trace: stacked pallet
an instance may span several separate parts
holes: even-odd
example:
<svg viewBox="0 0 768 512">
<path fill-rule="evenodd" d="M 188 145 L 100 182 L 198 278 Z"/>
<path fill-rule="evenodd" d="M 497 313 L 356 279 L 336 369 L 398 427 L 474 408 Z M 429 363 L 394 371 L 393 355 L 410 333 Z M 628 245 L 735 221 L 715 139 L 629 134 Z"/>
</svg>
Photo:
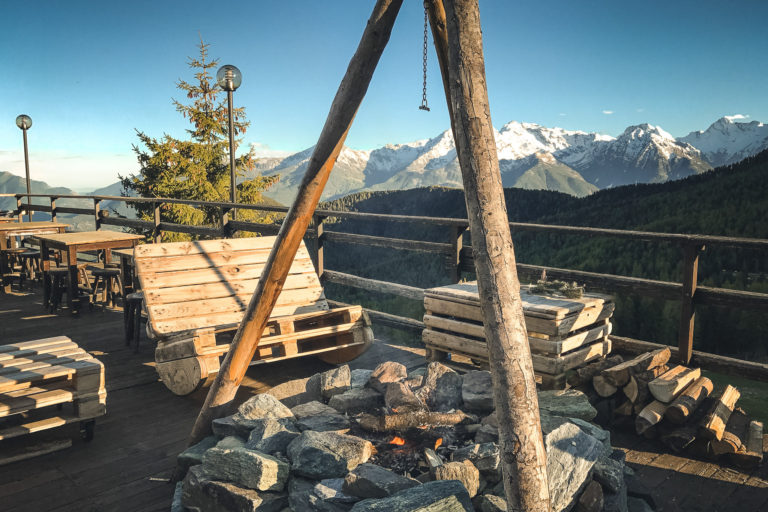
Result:
<svg viewBox="0 0 768 512">
<path fill-rule="evenodd" d="M 730 385 L 713 397 L 714 384 L 696 368 L 670 364 L 670 349 L 664 348 L 642 354 L 628 361 L 615 360 L 609 365 L 590 365 L 583 369 L 582 374 L 592 374 L 592 384 L 596 393 L 613 404 L 613 421 L 618 424 L 630 424 L 637 434 L 650 439 L 658 439 L 675 453 L 687 450 L 700 455 L 725 459 L 729 462 L 746 467 L 754 467 L 762 461 L 763 425 L 760 421 L 752 421 L 742 409 L 735 407 L 741 393 Z"/>
<path fill-rule="evenodd" d="M 527 285 L 520 289 L 535 373 L 545 389 L 564 388 L 566 381 L 566 372 L 607 355 L 612 348 L 608 336 L 611 330 L 610 318 L 615 307 L 611 297 L 595 294 L 587 294 L 577 299 L 531 294 Z M 449 353 L 466 356 L 476 361 L 488 362 L 488 354 L 476 281 L 425 290 L 425 309 L 423 339 L 427 349 L 428 358 L 432 360 L 446 360 Z"/>
<path fill-rule="evenodd" d="M 6 440 L 79 421 L 85 437 L 89 440 L 93 434 L 93 419 L 106 413 L 106 392 L 104 384 L 104 365 L 65 336 L 37 340 L 0 346 L 0 441 Z M 65 411 L 64 404 L 71 406 Z"/>
</svg>

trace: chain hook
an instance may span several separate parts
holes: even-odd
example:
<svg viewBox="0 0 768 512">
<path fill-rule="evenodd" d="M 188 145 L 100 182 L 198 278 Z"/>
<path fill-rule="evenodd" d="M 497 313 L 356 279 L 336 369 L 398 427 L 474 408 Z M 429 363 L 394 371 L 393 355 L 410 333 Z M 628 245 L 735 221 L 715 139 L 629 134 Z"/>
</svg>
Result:
<svg viewBox="0 0 768 512">
<path fill-rule="evenodd" d="M 427 4 L 426 0 L 423 2 L 424 8 L 424 26 L 423 49 L 423 78 L 422 101 L 419 110 L 430 111 L 427 99 L 427 66 L 428 44 L 428 17 Z"/>
</svg>

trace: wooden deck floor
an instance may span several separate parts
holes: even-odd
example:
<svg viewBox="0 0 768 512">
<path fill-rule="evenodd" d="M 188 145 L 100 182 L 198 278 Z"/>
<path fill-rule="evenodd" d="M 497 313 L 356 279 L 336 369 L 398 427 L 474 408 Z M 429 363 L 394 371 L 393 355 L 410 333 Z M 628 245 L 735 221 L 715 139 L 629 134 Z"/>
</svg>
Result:
<svg viewBox="0 0 768 512">
<path fill-rule="evenodd" d="M 186 397 L 174 397 L 157 379 L 153 365 L 153 347 L 145 339 L 138 355 L 123 345 L 122 313 L 107 311 L 85 312 L 75 319 L 66 313 L 43 314 L 40 294 L 6 295 L 0 294 L 0 344 L 36 339 L 56 335 L 66 335 L 104 362 L 108 392 L 107 415 L 97 420 L 95 439 L 87 443 L 80 439 L 75 425 L 35 436 L 70 436 L 75 442 L 69 449 L 0 467 L 0 508 L 3 512 L 68 511 L 169 511 L 173 488 L 167 482 L 177 455 L 185 446 L 185 441 L 205 396 L 205 391 Z M 723 511 L 746 512 L 768 510 L 768 467 L 747 473 L 665 453 L 657 445 L 626 434 L 614 433 L 614 444 L 627 452 L 627 459 L 636 472 L 641 486 L 655 496 L 659 511 Z M 305 377 L 330 367 L 312 357 L 251 368 L 241 390 L 241 399 L 289 379 Z M 373 349 L 350 366 L 372 368 L 380 360 L 397 360 L 411 367 L 424 364 L 423 351 L 398 347 L 377 341 Z"/>
</svg>

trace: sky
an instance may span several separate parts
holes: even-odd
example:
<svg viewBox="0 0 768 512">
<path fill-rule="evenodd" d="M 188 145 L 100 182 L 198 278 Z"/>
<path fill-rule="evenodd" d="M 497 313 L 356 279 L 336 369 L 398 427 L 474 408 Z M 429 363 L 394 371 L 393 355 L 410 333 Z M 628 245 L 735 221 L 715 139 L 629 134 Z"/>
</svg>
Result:
<svg viewBox="0 0 768 512">
<path fill-rule="evenodd" d="M 14 121 L 18 114 L 27 113 L 34 121 L 28 132 L 32 178 L 88 192 L 139 170 L 132 149 L 138 129 L 152 136 L 185 136 L 186 121 L 174 110 L 171 99 L 185 99 L 176 86 L 178 79 L 193 80 L 187 58 L 197 55 L 200 38 L 210 45 L 210 55 L 243 71 L 243 83 L 235 93 L 235 105 L 245 107 L 251 125 L 244 142 L 257 145 L 264 155 L 300 151 L 315 144 L 340 81 L 355 50 L 375 1 L 371 0 L 218 1 L 186 0 L 112 2 L 76 0 L 0 0 L 0 170 L 24 175 L 22 136 Z M 479 0 L 492 121 L 497 128 L 512 120 L 617 135 L 630 125 L 649 122 L 677 136 L 704 129 L 723 115 L 743 116 L 744 120 L 768 121 L 768 66 L 767 2 L 763 0 L 686 0 L 631 2 L 584 0 Z M 450 127 L 441 82 L 430 35 L 427 89 L 431 112 L 421 112 L 423 11 L 421 0 L 404 0 L 395 28 L 346 143 L 360 150 L 433 137 Z"/>
</svg>

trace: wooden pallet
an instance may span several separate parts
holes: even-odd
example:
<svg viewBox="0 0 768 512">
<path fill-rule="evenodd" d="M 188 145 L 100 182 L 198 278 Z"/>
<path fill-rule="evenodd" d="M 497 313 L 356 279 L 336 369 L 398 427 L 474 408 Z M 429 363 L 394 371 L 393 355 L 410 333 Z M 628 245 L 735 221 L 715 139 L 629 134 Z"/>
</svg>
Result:
<svg viewBox="0 0 768 512">
<path fill-rule="evenodd" d="M 580 299 L 571 299 L 530 294 L 526 285 L 521 290 L 528 339 L 535 372 L 545 388 L 561 388 L 565 383 L 565 375 L 567 371 L 610 353 L 611 343 L 608 337 L 611 331 L 610 317 L 615 309 L 611 297 L 589 293 Z M 472 282 L 426 290 L 424 303 L 427 310 L 423 320 L 427 328 L 423 332 L 423 337 L 430 359 L 446 361 L 448 354 L 456 354 L 468 357 L 481 364 L 488 364 L 488 355 L 476 283 Z"/>
<path fill-rule="evenodd" d="M 156 354 L 157 370 L 163 383 L 176 394 L 187 395 L 210 381 L 219 368 L 220 359 L 230 350 L 227 335 L 237 329 L 260 278 L 276 237 L 250 238 L 142 245 L 135 249 L 134 258 L 136 273 L 144 295 L 148 318 L 147 329 L 150 336 L 158 340 Z M 288 277 L 260 341 L 252 364 L 256 364 L 309 355 L 317 355 L 325 361 L 337 363 L 347 361 L 361 354 L 373 341 L 369 319 L 359 306 L 330 310 L 306 247 L 302 242 L 290 269 Z"/>
<path fill-rule="evenodd" d="M 49 338 L 0 346 L 0 440 L 4 441 L 13 438 L 80 421 L 89 439 L 93 432 L 93 419 L 106 413 L 106 391 L 104 383 L 104 367 L 102 363 L 83 350 L 65 336 Z M 71 404 L 71 412 L 63 413 L 63 404 Z"/>
</svg>

